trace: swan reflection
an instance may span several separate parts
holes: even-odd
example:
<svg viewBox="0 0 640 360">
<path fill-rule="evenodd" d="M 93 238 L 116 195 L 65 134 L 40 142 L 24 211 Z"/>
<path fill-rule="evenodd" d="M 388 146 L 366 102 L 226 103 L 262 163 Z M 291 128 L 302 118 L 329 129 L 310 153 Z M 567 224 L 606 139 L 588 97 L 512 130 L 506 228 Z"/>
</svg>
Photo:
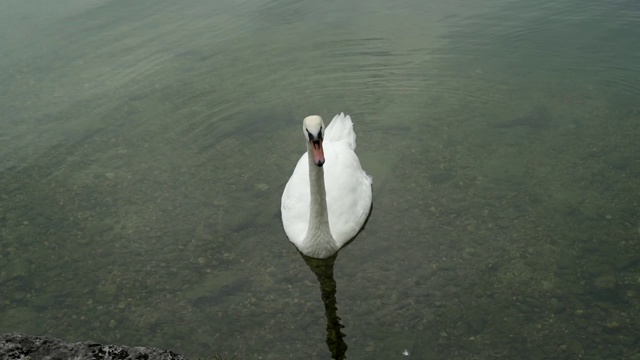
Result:
<svg viewBox="0 0 640 360">
<path fill-rule="evenodd" d="M 312 258 L 301 253 L 302 257 L 311 270 L 316 276 L 320 285 L 322 299 L 324 304 L 327 323 L 326 329 L 327 333 L 326 342 L 333 359 L 340 360 L 346 359 L 347 345 L 344 340 L 345 334 L 341 331 L 344 327 L 340 322 L 341 318 L 337 315 L 336 294 L 336 283 L 333 274 L 334 264 L 337 257 L 337 253 L 327 258 L 323 259 Z"/>
</svg>

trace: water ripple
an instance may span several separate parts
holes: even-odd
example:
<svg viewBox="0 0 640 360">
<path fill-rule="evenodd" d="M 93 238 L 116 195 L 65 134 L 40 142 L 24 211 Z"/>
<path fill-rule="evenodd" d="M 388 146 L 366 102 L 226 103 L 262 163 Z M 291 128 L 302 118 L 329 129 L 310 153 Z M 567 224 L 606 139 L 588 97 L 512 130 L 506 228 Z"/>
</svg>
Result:
<svg viewBox="0 0 640 360">
<path fill-rule="evenodd" d="M 640 12 L 637 3 L 628 1 L 608 2 L 589 1 L 579 7 L 570 2 L 516 3 L 511 7 L 504 7 L 502 11 L 482 16 L 456 19 L 450 24 L 451 30 L 447 37 L 453 47 L 452 51 L 460 56 L 458 63 L 477 61 L 479 66 L 496 72 L 511 73 L 527 69 L 547 76 L 584 77 L 587 72 L 594 80 L 601 80 L 603 85 L 631 94 L 639 94 L 640 78 L 636 75 L 640 58 L 640 48 L 626 46 L 640 36 Z"/>
</svg>

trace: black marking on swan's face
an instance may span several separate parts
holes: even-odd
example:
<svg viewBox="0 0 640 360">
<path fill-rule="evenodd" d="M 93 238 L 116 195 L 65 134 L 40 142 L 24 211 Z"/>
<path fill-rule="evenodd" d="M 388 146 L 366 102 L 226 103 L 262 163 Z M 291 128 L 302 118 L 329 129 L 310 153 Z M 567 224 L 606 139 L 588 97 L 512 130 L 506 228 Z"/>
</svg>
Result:
<svg viewBox="0 0 640 360">
<path fill-rule="evenodd" d="M 317 135 L 315 135 L 307 129 L 305 128 L 306 131 L 308 135 L 309 141 L 315 145 L 313 146 L 319 145 L 320 143 L 323 139 L 323 132 L 322 125 Z"/>
</svg>

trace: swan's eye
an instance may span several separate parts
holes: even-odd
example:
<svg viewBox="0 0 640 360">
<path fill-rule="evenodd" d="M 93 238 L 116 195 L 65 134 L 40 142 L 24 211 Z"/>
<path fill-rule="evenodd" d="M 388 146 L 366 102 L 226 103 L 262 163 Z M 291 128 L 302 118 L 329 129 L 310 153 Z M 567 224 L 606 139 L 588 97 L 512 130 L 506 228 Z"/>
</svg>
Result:
<svg viewBox="0 0 640 360">
<path fill-rule="evenodd" d="M 307 130 L 309 129 L 304 129 L 307 131 L 309 139 L 309 141 L 313 141 L 313 135 Z"/>
</svg>

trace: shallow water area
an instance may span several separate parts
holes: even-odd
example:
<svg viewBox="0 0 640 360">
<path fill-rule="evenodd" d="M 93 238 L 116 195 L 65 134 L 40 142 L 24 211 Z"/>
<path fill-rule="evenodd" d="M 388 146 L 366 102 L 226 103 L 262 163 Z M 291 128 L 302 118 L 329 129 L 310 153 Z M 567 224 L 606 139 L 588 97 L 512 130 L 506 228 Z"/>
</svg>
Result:
<svg viewBox="0 0 640 360">
<path fill-rule="evenodd" d="M 442 1 L 401 3 L 282 1 L 81 1 L 5 0 L 0 26 L 0 332 L 17 331 L 66 339 L 162 347 L 193 358 L 300 359 L 328 359 L 325 310 L 317 278 L 283 234 L 279 212 L 281 192 L 305 146 L 299 125 L 305 115 L 320 114 L 327 122 L 339 111 L 352 115 L 360 160 L 374 180 L 374 209 L 364 231 L 338 255 L 335 265 L 336 300 L 350 359 L 401 359 L 406 348 L 412 359 L 579 359 L 634 358 L 640 307 L 640 215 L 638 206 L 640 93 L 640 6 L 634 1 Z"/>
</svg>

